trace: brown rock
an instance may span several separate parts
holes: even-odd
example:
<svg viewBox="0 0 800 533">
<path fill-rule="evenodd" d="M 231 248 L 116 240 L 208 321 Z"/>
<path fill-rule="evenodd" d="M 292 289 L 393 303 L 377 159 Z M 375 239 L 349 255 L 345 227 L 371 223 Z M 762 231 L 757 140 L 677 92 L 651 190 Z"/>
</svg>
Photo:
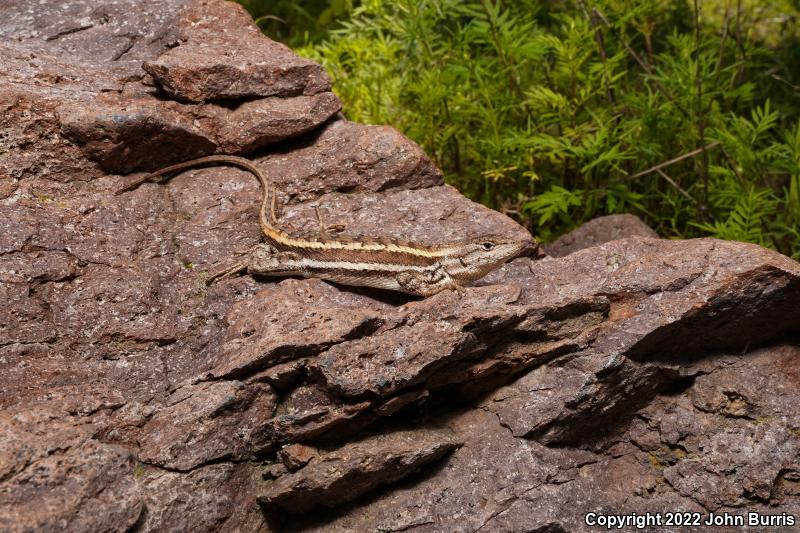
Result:
<svg viewBox="0 0 800 533">
<path fill-rule="evenodd" d="M 414 326 L 390 330 L 387 335 L 377 335 L 353 342 L 340 344 L 332 348 L 310 364 L 311 371 L 317 373 L 324 383 L 338 394 L 349 397 L 362 397 L 369 393 L 373 395 L 389 397 L 396 392 L 420 383 L 437 370 L 447 364 L 467 356 L 475 343 L 475 339 L 470 334 L 463 331 L 459 324 L 454 324 L 444 321 L 426 321 Z"/>
<path fill-rule="evenodd" d="M 332 404 L 327 396 L 321 395 L 326 397 L 317 405 L 307 405 L 303 407 L 292 406 L 295 396 L 280 406 L 287 411 L 272 418 L 264 428 L 260 440 L 262 444 L 261 449 L 268 451 L 273 450 L 282 445 L 293 442 L 304 442 L 334 433 L 338 429 L 352 422 L 367 412 L 372 405 L 370 401 L 337 405 Z M 301 387 L 294 392 L 305 392 Z"/>
<path fill-rule="evenodd" d="M 177 100 L 196 102 L 237 99 L 252 97 L 311 95 L 330 90 L 331 82 L 325 71 L 319 65 L 299 57 L 283 44 L 265 40 L 260 37 L 250 40 L 201 42 L 193 35 L 189 41 L 165 53 L 156 60 L 144 63 L 143 67 L 169 95 Z"/>
<path fill-rule="evenodd" d="M 307 362 L 306 358 L 301 358 L 271 366 L 262 371 L 253 374 L 248 381 L 264 382 L 268 383 L 275 389 L 279 391 L 291 390 L 305 375 L 305 366 Z"/>
<path fill-rule="evenodd" d="M 327 119 L 339 106 L 334 96 L 288 74 L 274 82 L 294 94 L 190 104 L 162 99 L 140 68 L 176 45 L 238 52 L 238 40 L 267 43 L 233 3 L 174 0 L 104 2 L 46 2 L 34 10 L 19 2 L 0 7 L 0 137 L 3 151 L 0 177 L 13 185 L 0 190 L 0 424 L 0 529 L 12 531 L 177 530 L 253 530 L 317 528 L 328 530 L 584 530 L 587 511 L 749 510 L 798 515 L 796 331 L 800 330 L 800 264 L 758 246 L 713 240 L 671 241 L 630 237 L 540 261 L 518 258 L 458 295 L 446 292 L 426 300 L 304 279 L 231 278 L 206 287 L 208 272 L 229 264 L 262 238 L 256 216 L 262 193 L 253 176 L 233 168 L 202 168 L 115 197 L 124 178 L 107 175 L 63 134 L 83 138 L 83 150 L 117 169 L 137 169 L 211 150 L 245 151 L 295 135 L 255 160 L 278 185 L 285 225 L 300 232 L 338 231 L 344 237 L 385 236 L 433 244 L 491 233 L 526 236 L 525 230 L 509 219 L 461 197 L 417 146 L 392 129 Z M 393 487 L 379 488 L 421 464 L 463 441 L 445 464 Z M 343 503 L 350 489 L 369 495 L 334 512 L 296 515 L 307 506 Z M 274 461 L 284 445 L 294 467 L 311 457 L 299 445 L 322 450 L 294 474 Z M 338 466 L 340 473 L 326 478 L 325 464 Z M 243 63 L 230 62 L 241 81 Z M 263 493 L 266 513 L 254 500 Z"/>
<path fill-rule="evenodd" d="M 235 99 L 250 97 L 311 95 L 330 90 L 331 82 L 325 70 L 319 65 L 296 55 L 285 45 L 264 39 L 257 27 L 241 7 L 235 16 L 231 13 L 232 9 L 221 2 L 211 2 L 207 4 L 197 4 L 184 12 L 181 22 L 185 42 L 161 55 L 157 60 L 144 62 L 143 68 L 175 99 L 196 102 Z M 219 33 L 219 16 L 230 20 L 230 27 L 237 28 L 235 32 Z"/>
<path fill-rule="evenodd" d="M 400 189 L 419 189 L 443 184 L 443 175 L 418 145 L 392 128 L 381 126 L 367 126 L 343 120 L 335 120 L 325 126 L 310 144 L 295 146 L 291 150 L 277 153 L 258 160 L 265 174 L 274 181 L 281 192 L 292 201 L 303 202 L 317 198 L 322 191 L 329 192 L 335 191 L 345 193 L 376 192 Z M 328 210 L 322 210 L 322 215 L 328 215 Z M 482 218 L 473 215 L 475 220 Z"/>
<path fill-rule="evenodd" d="M 353 420 L 367 411 L 373 405 L 369 401 L 350 403 L 339 402 L 325 389 L 316 385 L 302 383 L 296 387 L 281 400 L 275 411 L 275 415 L 261 431 L 261 441 L 265 450 L 271 450 L 293 442 L 308 441 L 345 424 Z"/>
<path fill-rule="evenodd" d="M 252 496 L 258 484 L 250 472 L 252 466 L 223 463 L 198 467 L 187 473 L 172 472 L 139 464 L 135 471 L 135 478 L 143 496 L 145 508 L 136 528 L 142 531 L 213 531 L 217 530 L 232 531 L 264 531 L 264 518 Z"/>
<path fill-rule="evenodd" d="M 331 507 L 355 498 L 377 486 L 391 483 L 408 476 L 426 464 L 439 459 L 460 445 L 450 432 L 427 430 L 415 430 L 398 432 L 370 437 L 347 445 L 321 456 L 297 472 L 281 477 L 265 489 L 258 497 L 258 501 L 269 510 L 278 507 L 291 512 L 299 512 L 322 506 Z"/>
<path fill-rule="evenodd" d="M 262 471 L 262 477 L 266 480 L 275 479 L 287 474 L 289 471 L 286 466 L 282 463 L 273 463 L 265 466 Z"/>
<path fill-rule="evenodd" d="M 325 92 L 313 95 L 288 98 L 265 98 L 244 102 L 232 110 L 219 106 L 207 106 L 207 110 L 212 111 L 209 126 L 214 136 L 218 139 L 217 143 L 223 153 L 242 154 L 252 152 L 273 143 L 296 137 L 302 134 L 313 130 L 338 113 L 342 107 L 340 100 L 332 92 Z"/>
<path fill-rule="evenodd" d="M 464 443 L 447 458 L 447 466 L 418 481 L 383 493 L 325 518 L 292 518 L 286 528 L 319 531 L 403 530 L 414 527 L 429 531 L 449 530 L 528 531 L 533 530 L 584 531 L 587 512 L 603 513 L 610 509 L 624 509 L 628 514 L 680 509 L 684 512 L 725 513 L 746 517 L 747 511 L 773 515 L 794 514 L 800 510 L 793 473 L 797 471 L 798 441 L 790 436 L 800 422 L 800 410 L 794 397 L 799 378 L 793 362 L 800 353 L 795 346 L 781 346 L 759 350 L 742 359 L 738 354 L 716 357 L 698 363 L 702 374 L 688 385 L 686 395 L 660 394 L 626 427 L 611 427 L 601 440 L 585 439 L 583 450 L 570 447 L 549 448 L 531 440 L 514 436 L 489 411 L 469 409 L 431 421 L 431 425 L 449 428 Z M 745 397 L 755 418 L 725 415 L 725 406 L 714 412 L 707 411 L 707 398 L 728 394 Z M 546 393 L 550 385 L 544 384 L 530 395 Z M 707 531 L 706 525 L 686 531 Z M 718 528 L 733 533 L 740 528 Z"/>
<path fill-rule="evenodd" d="M 421 201 L 419 190 L 391 190 L 379 195 L 331 193 L 315 202 L 302 205 L 286 211 L 284 218 L 287 226 L 298 229 L 302 232 L 319 233 L 320 222 L 315 215 L 319 211 L 323 227 L 333 226 L 342 228 L 339 234 L 346 237 L 375 236 L 379 233 L 395 238 L 426 244 L 438 244 L 474 238 L 484 235 L 496 233 L 523 238 L 529 235 L 523 228 L 505 216 L 466 199 L 450 185 L 426 188 Z M 384 230 L 378 232 L 375 228 L 375 220 L 380 220 Z"/>
<path fill-rule="evenodd" d="M 91 437 L 91 426 L 81 424 L 80 420 L 55 411 L 27 407 L 23 409 L 4 410 L 0 417 L 0 502 L 0 528 L 4 531 L 63 531 L 110 530 L 132 527 L 142 512 L 143 504 L 132 477 L 135 461 L 131 451 L 122 446 L 102 443 Z M 41 501 L 44 505 L 31 505 Z"/>
<path fill-rule="evenodd" d="M 536 294 L 549 285 L 563 298 L 585 281 L 595 286 L 592 292 L 614 295 L 608 317 L 583 355 L 564 364 L 538 368 L 498 394 L 503 398 L 502 403 L 488 404 L 517 435 L 536 436 L 546 442 L 582 439 L 590 429 L 610 422 L 621 412 L 630 412 L 630 401 L 646 402 L 668 382 L 682 377 L 680 353 L 702 353 L 707 350 L 744 349 L 743 338 L 764 340 L 781 332 L 798 329 L 796 304 L 781 296 L 774 299 L 767 295 L 778 293 L 772 287 L 799 289 L 797 265 L 777 254 L 749 245 L 705 239 L 678 242 L 643 239 L 628 239 L 581 251 L 560 259 L 548 259 L 535 263 L 532 270 L 536 283 L 527 287 Z M 545 393 L 531 398 L 531 388 L 544 388 Z M 561 265 L 557 270 L 551 270 L 550 262 Z M 586 295 L 587 286 L 578 291 Z"/>
<path fill-rule="evenodd" d="M 599 245 L 610 241 L 633 237 L 658 238 L 658 234 L 636 216 L 631 214 L 619 214 L 599 217 L 589 221 L 572 231 L 560 237 L 551 243 L 543 245 L 543 249 L 546 254 L 553 257 L 562 257 L 582 249 Z"/>
<path fill-rule="evenodd" d="M 232 108 L 215 105 L 199 106 L 160 101 L 154 98 L 133 98 L 117 95 L 102 95 L 89 102 L 68 102 L 58 109 L 63 134 L 80 145 L 83 152 L 109 172 L 125 173 L 135 170 L 156 170 L 170 164 L 218 152 L 237 154 L 247 153 L 273 143 L 294 137 L 313 129 L 327 120 L 341 109 L 341 103 L 333 93 L 323 93 L 313 96 L 300 96 L 292 98 L 269 98 L 249 101 Z"/>
<path fill-rule="evenodd" d="M 103 95 L 89 102 L 68 102 L 58 110 L 63 134 L 78 145 L 87 157 L 97 162 L 108 172 L 125 173 L 140 169 L 145 170 L 155 170 L 168 162 L 193 158 L 213 153 L 218 146 L 191 116 L 182 112 L 177 104 L 163 103 L 153 99 L 134 100 L 118 95 Z"/>
<path fill-rule="evenodd" d="M 226 356 L 221 358 L 222 363 L 207 374 L 211 378 L 233 378 L 247 375 L 258 369 L 267 368 L 281 362 L 322 352 L 327 348 L 350 339 L 366 336 L 378 329 L 385 322 L 380 313 L 369 310 L 353 309 L 343 316 L 341 308 L 326 309 L 318 304 L 319 294 L 288 284 L 280 284 L 276 287 L 260 292 L 252 298 L 233 307 L 227 319 L 229 327 L 227 336 L 229 340 L 221 348 Z M 331 291 L 326 286 L 322 290 Z"/>
<path fill-rule="evenodd" d="M 188 470 L 211 461 L 228 460 L 241 460 L 257 450 L 253 434 L 271 418 L 275 407 L 275 398 L 267 386 L 255 384 L 244 386 L 235 382 L 218 382 L 185 387 L 171 395 L 166 404 L 142 429 L 139 439 L 140 446 L 139 457 L 142 462 L 178 470 Z"/>
<path fill-rule="evenodd" d="M 795 429 L 800 421 L 800 414 L 791 393 L 800 383 L 800 375 L 795 364 L 800 351 L 796 346 L 781 346 L 776 348 L 759 350 L 745 358 L 731 357 L 714 358 L 700 364 L 702 371 L 685 397 L 676 403 L 661 399 L 647 407 L 640 415 L 652 424 L 651 431 L 660 437 L 658 445 L 653 452 L 665 466 L 664 478 L 680 495 L 697 500 L 705 509 L 738 508 L 756 502 L 773 505 L 787 502 L 793 492 L 791 480 L 786 479 L 786 475 L 797 470 L 800 446 Z"/>
<path fill-rule="evenodd" d="M 0 37 L 4 43 L 28 50 L 29 65 L 36 71 L 41 65 L 57 58 L 69 67 L 65 70 L 45 73 L 40 72 L 34 77 L 40 81 L 29 85 L 34 89 L 43 88 L 57 91 L 74 83 L 81 84 L 88 82 L 88 78 L 73 76 L 74 69 L 87 66 L 98 73 L 93 78 L 109 87 L 142 78 L 141 61 L 147 59 L 154 59 L 178 38 L 177 34 L 180 30 L 177 14 L 195 2 L 188 0 L 153 0 L 148 3 L 148 10 L 142 10 L 140 0 L 124 0 L 113 2 L 99 2 L 95 0 L 71 0 L 67 2 L 41 3 L 34 12 L 27 5 L 15 2 L 5 2 L 1 8 L 4 16 Z M 98 67 L 106 68 L 105 77 L 99 72 Z"/>
<path fill-rule="evenodd" d="M 284 447 L 279 451 L 278 456 L 287 468 L 291 471 L 295 471 L 304 466 L 319 455 L 319 451 L 315 448 L 311 446 L 296 443 Z"/>
<path fill-rule="evenodd" d="M 378 407 L 374 408 L 376 413 L 382 416 L 390 416 L 404 407 L 414 402 L 424 401 L 429 395 L 428 390 L 417 390 L 400 394 L 391 398 Z"/>
<path fill-rule="evenodd" d="M 7 35 L 7 43 L 0 43 L 0 93 L 4 102 L 16 102 L 34 95 L 35 105 L 43 109 L 44 120 L 37 120 L 37 137 L 48 136 L 60 144 L 64 137 L 79 146 L 87 157 L 99 163 L 106 172 L 126 173 L 136 170 L 153 170 L 175 162 L 217 152 L 244 154 L 302 134 L 319 126 L 339 111 L 342 103 L 330 91 L 330 82 L 322 67 L 297 56 L 283 45 L 264 38 L 241 7 L 219 0 L 204 2 L 197 0 L 157 0 L 144 14 L 135 0 L 101 3 L 76 0 L 42 5 L 33 16 L 18 5 L 2 7 L 5 20 L 0 36 Z M 253 97 L 236 105 L 185 105 L 160 99 L 143 78 L 142 60 L 155 60 L 166 50 L 165 58 L 174 57 L 178 62 L 151 63 L 166 68 L 165 79 L 192 77 L 184 67 L 209 70 L 199 74 L 222 99 L 234 95 Z M 230 34 L 219 30 L 227 25 L 238 29 Z M 190 85 L 195 89 L 205 86 L 193 78 Z M 221 54 L 213 58 L 212 48 Z"/>
</svg>

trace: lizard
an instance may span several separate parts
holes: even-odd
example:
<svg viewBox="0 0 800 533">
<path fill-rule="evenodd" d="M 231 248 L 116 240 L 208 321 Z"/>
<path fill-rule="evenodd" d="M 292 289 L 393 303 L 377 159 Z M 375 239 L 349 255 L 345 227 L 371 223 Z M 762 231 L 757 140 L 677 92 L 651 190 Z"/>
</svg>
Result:
<svg viewBox="0 0 800 533">
<path fill-rule="evenodd" d="M 256 165 L 246 158 L 226 155 L 212 155 L 171 165 L 151 173 L 118 190 L 115 194 L 121 194 L 157 177 L 196 167 L 214 165 L 231 165 L 248 171 L 258 179 L 264 192 L 259 211 L 259 224 L 267 242 L 256 246 L 249 251 L 248 257 L 212 277 L 209 281 L 245 271 L 252 275 L 314 277 L 345 285 L 378 288 L 427 297 L 448 289 L 463 292 L 465 283 L 477 280 L 513 258 L 537 250 L 536 240 L 489 235 L 473 239 L 431 246 L 391 239 L 353 238 L 331 238 L 296 236 L 284 230 L 277 221 L 275 188 L 272 183 Z"/>
</svg>

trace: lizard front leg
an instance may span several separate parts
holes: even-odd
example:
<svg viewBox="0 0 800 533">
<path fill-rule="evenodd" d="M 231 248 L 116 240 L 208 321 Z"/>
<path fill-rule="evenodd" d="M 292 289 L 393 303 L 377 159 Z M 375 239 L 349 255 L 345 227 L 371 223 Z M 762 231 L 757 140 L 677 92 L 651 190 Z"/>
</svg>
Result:
<svg viewBox="0 0 800 533">
<path fill-rule="evenodd" d="M 425 297 L 431 296 L 449 288 L 462 294 L 464 289 L 445 271 L 443 267 L 440 266 L 434 270 L 420 272 L 411 270 L 398 273 L 396 277 L 396 281 L 404 291 Z"/>
</svg>

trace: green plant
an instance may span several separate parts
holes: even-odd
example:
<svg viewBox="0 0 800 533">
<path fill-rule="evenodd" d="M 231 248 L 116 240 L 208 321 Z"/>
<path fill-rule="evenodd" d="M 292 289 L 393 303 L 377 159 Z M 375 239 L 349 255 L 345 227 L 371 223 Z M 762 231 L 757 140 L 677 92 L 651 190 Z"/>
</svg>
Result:
<svg viewBox="0 0 800 533">
<path fill-rule="evenodd" d="M 326 36 L 329 28 L 333 26 L 342 18 L 348 16 L 353 9 L 353 0 L 236 0 L 249 11 L 261 29 L 274 39 L 281 41 L 293 47 L 321 40 Z"/>
</svg>

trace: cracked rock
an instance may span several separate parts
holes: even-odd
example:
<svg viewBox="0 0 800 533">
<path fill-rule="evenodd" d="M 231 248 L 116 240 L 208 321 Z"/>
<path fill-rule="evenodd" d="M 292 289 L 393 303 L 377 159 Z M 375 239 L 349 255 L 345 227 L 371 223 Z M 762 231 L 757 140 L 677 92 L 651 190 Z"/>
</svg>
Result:
<svg viewBox="0 0 800 533">
<path fill-rule="evenodd" d="M 153 60 L 144 62 L 143 67 L 169 95 L 176 99 L 194 102 L 239 99 L 247 97 L 311 95 L 330 90 L 330 78 L 320 65 L 296 55 L 285 45 L 265 39 L 243 8 L 216 2 L 191 4 L 181 15 L 179 22 L 182 32 L 180 44 Z M 219 32 L 220 17 L 236 31 Z"/>
<path fill-rule="evenodd" d="M 292 471 L 295 471 L 304 466 L 310 461 L 319 456 L 319 451 L 315 448 L 311 446 L 295 443 L 282 448 L 278 455 L 288 469 Z"/>
<path fill-rule="evenodd" d="M 416 144 L 390 127 L 360 125 L 343 119 L 323 69 L 262 37 L 240 6 L 217 0 L 107 1 L 70 0 L 36 5 L 8 1 L 0 7 L 0 300 L 0 529 L 7 531 L 183 530 L 204 531 L 320 530 L 325 531 L 584 531 L 586 512 L 718 511 L 800 515 L 797 372 L 800 325 L 800 264 L 756 245 L 707 239 L 660 240 L 626 216 L 591 222 L 548 258 L 517 258 L 460 293 L 444 292 L 427 299 L 306 279 L 237 276 L 206 285 L 210 273 L 231 265 L 262 240 L 257 215 L 263 192 L 254 176 L 233 167 L 197 168 L 116 196 L 119 187 L 138 178 L 107 173 L 145 170 L 204 153 L 259 151 L 252 159 L 277 186 L 281 222 L 291 233 L 387 237 L 435 245 L 488 234 L 529 237 L 519 223 L 462 197 Z"/>
<path fill-rule="evenodd" d="M 271 484 L 259 495 L 258 500 L 267 509 L 278 507 L 291 512 L 302 512 L 319 506 L 332 507 L 352 499 L 378 486 L 395 482 L 413 473 L 426 464 L 438 460 L 461 444 L 451 433 L 445 431 L 423 430 L 410 430 L 369 437 L 311 459 L 310 463 L 297 472 L 283 476 Z"/>
<path fill-rule="evenodd" d="M 212 461 L 243 459 L 258 450 L 256 434 L 261 424 L 270 418 L 275 408 L 275 396 L 266 384 L 245 385 L 235 382 L 218 382 L 186 387 L 178 390 L 168 398 L 165 406 L 143 426 L 139 437 L 140 449 L 139 456 L 141 461 L 176 470 L 189 470 Z"/>
<path fill-rule="evenodd" d="M 241 154 L 251 152 L 271 144 L 298 136 L 324 123 L 341 109 L 341 103 L 333 93 L 322 93 L 318 95 L 287 98 L 267 98 L 247 101 L 234 107 L 215 105 L 186 105 L 175 102 L 166 102 L 151 98 L 134 98 L 116 95 L 101 95 L 88 102 L 72 102 L 62 105 L 58 110 L 63 134 L 78 144 L 89 158 L 98 162 L 107 172 L 126 173 L 136 170 L 154 171 L 169 164 L 219 152 L 229 154 Z"/>
</svg>

